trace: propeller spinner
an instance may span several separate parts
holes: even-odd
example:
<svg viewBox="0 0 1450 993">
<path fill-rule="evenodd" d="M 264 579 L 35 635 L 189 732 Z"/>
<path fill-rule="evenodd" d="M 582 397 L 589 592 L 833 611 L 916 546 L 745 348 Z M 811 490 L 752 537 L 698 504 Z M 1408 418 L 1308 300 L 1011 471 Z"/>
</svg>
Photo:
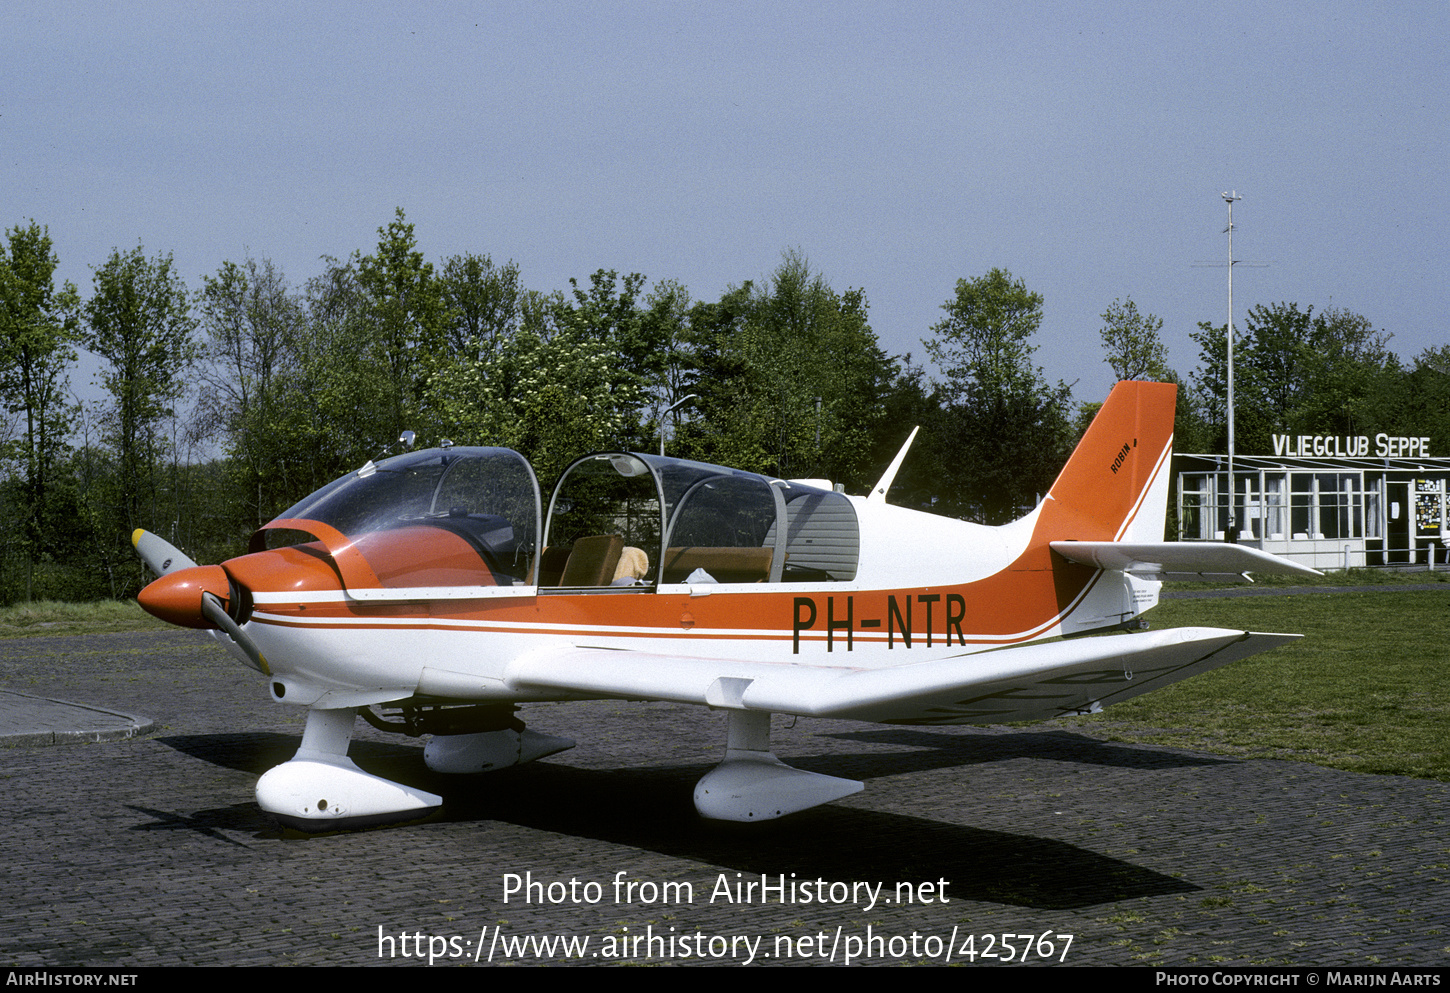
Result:
<svg viewBox="0 0 1450 993">
<path fill-rule="evenodd" d="M 264 674 L 270 674 L 270 670 L 256 643 L 238 624 L 244 593 L 220 565 L 200 566 L 164 539 L 143 529 L 137 529 L 132 535 L 133 545 L 145 563 L 159 577 L 140 592 L 137 599 L 144 610 L 160 619 L 179 626 L 224 631 L 245 655 L 250 665 Z"/>
</svg>

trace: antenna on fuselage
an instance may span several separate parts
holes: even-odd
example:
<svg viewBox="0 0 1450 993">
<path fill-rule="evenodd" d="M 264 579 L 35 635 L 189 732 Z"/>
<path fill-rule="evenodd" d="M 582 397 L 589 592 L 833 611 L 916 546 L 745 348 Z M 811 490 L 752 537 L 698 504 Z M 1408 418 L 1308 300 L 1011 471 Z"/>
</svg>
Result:
<svg viewBox="0 0 1450 993">
<path fill-rule="evenodd" d="M 905 457 L 919 430 L 919 426 L 913 428 L 910 435 L 885 472 L 882 478 L 871 490 L 866 499 L 870 502 L 885 502 L 885 497 L 888 490 L 903 462 Z"/>
</svg>

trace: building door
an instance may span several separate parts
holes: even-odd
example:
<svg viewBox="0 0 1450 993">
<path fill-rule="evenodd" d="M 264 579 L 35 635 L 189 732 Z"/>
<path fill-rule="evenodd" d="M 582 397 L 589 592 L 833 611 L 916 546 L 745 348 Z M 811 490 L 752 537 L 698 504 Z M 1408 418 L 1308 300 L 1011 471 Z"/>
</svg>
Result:
<svg viewBox="0 0 1450 993">
<path fill-rule="evenodd" d="M 1411 488 L 1408 482 L 1386 480 L 1386 499 L 1385 560 L 1387 564 L 1408 564 L 1412 560 L 1411 552 L 1412 546 L 1411 537 L 1413 508 L 1411 502 Z"/>
</svg>

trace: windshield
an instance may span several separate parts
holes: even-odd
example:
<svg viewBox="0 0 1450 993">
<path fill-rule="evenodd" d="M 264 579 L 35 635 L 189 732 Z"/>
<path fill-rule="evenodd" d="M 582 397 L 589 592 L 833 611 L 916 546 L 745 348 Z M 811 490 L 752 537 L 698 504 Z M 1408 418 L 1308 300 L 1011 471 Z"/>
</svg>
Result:
<svg viewBox="0 0 1450 993">
<path fill-rule="evenodd" d="M 500 579 L 504 573 L 514 581 L 526 575 L 538 539 L 539 491 L 532 469 L 521 455 L 508 449 L 456 447 L 401 455 L 350 473 L 317 491 L 284 512 L 278 520 L 316 521 L 328 525 L 359 544 L 386 586 L 415 581 L 417 586 L 445 584 L 463 577 L 456 569 L 452 581 L 435 567 L 432 580 L 424 582 L 418 568 L 402 569 L 401 562 L 424 559 L 417 528 L 447 532 L 470 547 Z M 378 538 L 360 540 L 382 532 L 396 532 L 408 540 L 390 543 Z M 390 581 L 381 568 L 383 558 L 401 563 L 387 568 L 398 582 Z M 391 543 L 401 546 L 384 556 L 380 550 Z"/>
</svg>

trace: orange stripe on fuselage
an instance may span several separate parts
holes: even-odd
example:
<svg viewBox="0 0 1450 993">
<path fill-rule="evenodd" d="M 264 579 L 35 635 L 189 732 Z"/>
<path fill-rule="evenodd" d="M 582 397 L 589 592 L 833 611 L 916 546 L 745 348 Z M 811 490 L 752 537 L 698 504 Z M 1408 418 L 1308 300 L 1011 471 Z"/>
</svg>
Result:
<svg viewBox="0 0 1450 993">
<path fill-rule="evenodd" d="M 371 604 L 350 601 L 258 604 L 253 620 L 268 625 L 315 628 L 453 630 L 462 633 L 506 633 L 563 636 L 571 639 L 611 637 L 795 642 L 797 647 L 819 643 L 833 651 L 850 651 L 884 642 L 891 648 L 1007 645 L 1047 635 L 1088 592 L 1100 573 L 1088 566 L 1061 565 L 1050 574 L 1016 567 L 975 583 L 902 590 L 860 590 L 843 586 L 785 584 L 763 592 L 713 591 L 708 597 L 671 592 L 520 593 L 483 599 Z"/>
</svg>

